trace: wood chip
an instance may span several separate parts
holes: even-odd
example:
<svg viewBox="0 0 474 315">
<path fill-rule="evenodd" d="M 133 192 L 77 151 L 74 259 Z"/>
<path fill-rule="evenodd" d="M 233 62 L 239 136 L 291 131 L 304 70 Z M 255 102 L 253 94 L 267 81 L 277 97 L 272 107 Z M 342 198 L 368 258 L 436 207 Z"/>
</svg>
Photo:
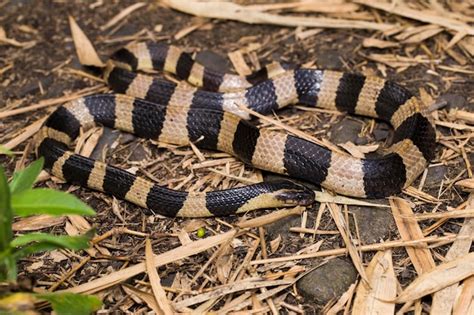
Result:
<svg viewBox="0 0 474 315">
<path fill-rule="evenodd" d="M 395 42 L 382 40 L 377 39 L 373 38 L 365 38 L 362 43 L 363 46 L 368 48 L 371 47 L 384 49 L 382 48 L 397 47 L 401 44 Z"/>
</svg>

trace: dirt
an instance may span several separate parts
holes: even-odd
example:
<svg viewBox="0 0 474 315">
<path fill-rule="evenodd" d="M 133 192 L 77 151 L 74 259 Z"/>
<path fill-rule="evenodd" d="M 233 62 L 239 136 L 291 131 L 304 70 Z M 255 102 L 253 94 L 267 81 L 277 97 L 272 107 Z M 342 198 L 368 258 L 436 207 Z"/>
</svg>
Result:
<svg viewBox="0 0 474 315">
<path fill-rule="evenodd" d="M 12 68 L 0 75 L 0 110 L 20 108 L 45 99 L 55 98 L 97 84 L 92 80 L 70 73 L 70 68 L 93 73 L 78 62 L 69 29 L 68 15 L 72 15 L 89 37 L 104 60 L 114 51 L 124 45 L 126 41 L 110 43 L 110 39 L 132 35 L 146 28 L 150 37 L 178 45 L 191 52 L 211 51 L 221 58 L 212 55 L 201 57 L 211 59 L 203 63 L 218 63 L 220 68 L 230 66 L 225 54 L 257 41 L 264 46 L 257 52 L 262 65 L 275 60 L 301 64 L 313 63 L 322 68 L 378 74 L 377 65 L 364 57 L 377 50 L 362 48 L 362 38 L 370 37 L 372 33 L 362 30 L 325 30 L 304 40 L 297 40 L 294 35 L 294 29 L 274 26 L 250 25 L 229 21 L 211 21 L 205 29 L 199 29 L 178 40 L 172 37 L 179 31 L 196 22 L 196 18 L 162 7 L 154 2 L 132 14 L 110 30 L 101 31 L 100 27 L 133 1 L 114 1 L 93 7 L 92 3 L 83 4 L 64 1 L 2 1 L 0 5 L 0 22 L 9 37 L 21 42 L 35 42 L 31 49 L 0 45 L 0 69 L 12 64 Z M 72 192 L 95 209 L 98 216 L 86 219 L 102 234 L 116 227 L 123 227 L 151 234 L 156 255 L 182 244 L 175 236 L 188 220 L 159 218 L 140 208 L 124 201 L 115 201 L 110 197 L 90 190 L 48 180 L 41 185 Z M 59 288 L 65 288 L 81 284 L 144 259 L 144 241 L 142 237 L 119 234 L 101 244 L 109 253 L 100 253 Z M 183 162 L 183 157 L 153 144 L 132 138 L 117 148 L 107 146 L 108 161 L 117 165 L 131 167 L 130 160 L 140 161 L 155 156 L 161 164 L 153 171 L 160 183 L 173 185 L 173 178 L 187 176 L 190 170 L 175 166 Z M 416 92 L 422 87 L 435 97 L 443 94 L 462 95 L 472 106 L 474 86 L 473 79 L 464 74 L 464 80 L 443 81 L 442 77 L 429 74 L 430 65 L 420 64 L 399 73 L 387 68 L 388 77 Z M 64 253 L 67 259 L 57 261 L 49 254 L 35 256 L 21 261 L 20 275 L 32 280 L 35 288 L 47 288 L 81 259 L 76 254 Z M 5 143 L 16 136 L 27 126 L 48 114 L 52 107 L 6 118 L 0 121 L 0 143 Z M 290 109 L 283 110 L 283 116 L 300 115 L 306 132 L 322 135 L 314 126 L 327 130 L 345 117 Z M 165 278 L 171 274 L 180 273 L 192 278 L 213 253 L 210 251 L 159 269 L 160 277 Z M 313 243 L 313 238 L 283 237 L 281 248 L 274 256 L 290 255 Z M 464 161 L 459 157 L 447 163 L 447 171 L 424 191 L 437 197 L 439 186 L 435 182 L 445 178 L 452 179 L 465 169 Z M 452 186 L 443 196 L 443 210 L 448 206 L 455 207 L 466 200 L 467 194 Z M 117 309 L 127 297 L 118 287 L 104 295 L 105 309 Z M 13 150 L 20 155 L 25 153 L 26 161 L 32 161 L 36 156 L 26 140 Z M 446 232 L 458 232 L 460 220 L 451 220 L 435 232 L 439 235 Z M 0 160 L 8 175 L 12 174 L 18 160 L 0 156 Z M 403 285 L 412 280 L 415 275 L 411 265 L 400 272 L 399 279 Z M 343 246 L 340 237 L 322 236 L 326 241 L 322 249 Z M 327 213 L 323 217 L 320 229 L 338 230 Z M 205 219 L 208 230 L 221 230 L 222 224 L 214 219 Z M 403 261 L 407 256 L 403 248 L 394 251 L 394 261 Z M 418 212 L 431 211 L 433 204 L 421 204 L 414 209 Z M 48 228 L 51 233 L 64 233 L 64 225 Z M 304 305 L 306 300 L 299 296 L 296 300 L 289 297 L 287 301 Z M 422 47 L 414 47 L 409 53 L 415 55 L 423 53 Z M 241 218 L 231 217 L 220 219 L 232 224 Z M 131 285 L 147 278 L 142 275 L 130 280 Z M 317 211 L 309 211 L 309 222 L 314 222 Z M 432 249 L 441 255 L 445 254 L 446 246 Z M 435 42 L 427 40 L 425 44 L 436 52 Z M 135 311 L 142 309 L 143 305 L 136 304 L 128 310 Z M 403 48 L 393 48 L 390 52 L 404 54 Z M 201 278 L 192 289 L 197 289 L 205 281 Z M 246 252 L 235 252 L 239 259 L 245 257 Z M 202 177 L 209 173 L 205 169 L 196 173 Z M 364 262 L 368 262 L 371 254 L 363 254 Z M 163 25 L 160 32 L 153 31 L 157 25 Z M 428 226 L 435 221 L 422 222 L 422 227 Z M 370 123 L 369 119 L 356 118 L 366 124 Z M 389 235 L 398 236 L 394 227 Z M 448 56 L 446 64 L 455 64 Z M 190 148 L 180 148 L 176 150 L 184 152 Z M 266 212 L 258 212 L 249 216 L 257 216 Z M 472 137 L 467 147 L 472 149 Z M 452 134 L 446 127 L 443 133 Z M 135 151 L 133 158 L 127 159 Z M 189 233 L 196 240 L 195 234 Z M 385 17 L 390 20 L 396 17 Z"/>
</svg>

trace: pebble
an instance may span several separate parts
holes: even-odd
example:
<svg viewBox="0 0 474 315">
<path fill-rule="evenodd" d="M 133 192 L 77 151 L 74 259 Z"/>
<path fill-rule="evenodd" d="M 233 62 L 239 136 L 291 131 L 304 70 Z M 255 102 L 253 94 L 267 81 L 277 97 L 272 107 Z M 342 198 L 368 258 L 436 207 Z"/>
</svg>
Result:
<svg viewBox="0 0 474 315">
<path fill-rule="evenodd" d="M 357 271 L 351 262 L 346 259 L 340 258 L 336 258 L 329 261 L 324 265 L 310 272 L 297 282 L 297 287 L 299 292 L 305 299 L 305 303 L 314 303 L 320 305 L 324 305 L 328 302 L 333 299 L 337 300 L 344 292 L 346 292 L 350 285 L 356 281 L 357 277 Z"/>
</svg>

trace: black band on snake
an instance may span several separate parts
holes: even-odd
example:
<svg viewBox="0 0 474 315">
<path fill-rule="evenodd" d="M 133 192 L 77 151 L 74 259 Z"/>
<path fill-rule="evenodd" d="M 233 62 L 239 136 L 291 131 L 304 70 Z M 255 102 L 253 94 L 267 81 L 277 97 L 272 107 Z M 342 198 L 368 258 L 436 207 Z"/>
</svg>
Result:
<svg viewBox="0 0 474 315">
<path fill-rule="evenodd" d="M 82 128 L 86 129 L 98 124 L 122 130 L 142 137 L 180 145 L 194 143 L 201 148 L 226 152 L 257 168 L 304 180 L 345 195 L 368 198 L 380 198 L 398 193 L 413 182 L 435 155 L 435 130 L 421 103 L 400 85 L 379 78 L 339 72 L 310 69 L 292 69 L 274 64 L 247 78 L 208 70 L 176 47 L 151 43 L 139 43 L 127 46 L 113 55 L 104 75 L 111 88 L 119 94 L 108 94 L 85 97 L 71 102 L 57 109 L 46 122 L 39 135 L 38 153 L 46 158 L 46 165 L 55 176 L 80 185 L 108 193 L 167 216 L 200 216 L 225 215 L 257 209 L 311 203 L 314 198 L 313 192 L 289 181 L 274 183 L 263 183 L 221 191 L 202 193 L 190 193 L 171 190 L 117 168 L 73 153 L 68 149 Z M 395 129 L 392 145 L 386 148 L 381 154 L 359 159 L 282 132 L 258 128 L 247 121 L 248 115 L 240 106 L 265 114 L 293 103 L 322 107 L 381 119 L 390 123 Z M 132 71 L 163 70 L 191 83 L 195 88 L 186 83 L 176 83 Z"/>
</svg>

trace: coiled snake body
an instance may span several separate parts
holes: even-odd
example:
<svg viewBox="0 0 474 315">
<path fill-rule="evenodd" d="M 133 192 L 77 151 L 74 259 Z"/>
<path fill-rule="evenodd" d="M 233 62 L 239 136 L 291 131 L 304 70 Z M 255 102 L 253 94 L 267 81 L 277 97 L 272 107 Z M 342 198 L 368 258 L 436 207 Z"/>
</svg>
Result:
<svg viewBox="0 0 474 315">
<path fill-rule="evenodd" d="M 68 149 L 81 130 L 99 124 L 129 132 L 142 137 L 180 145 L 194 142 L 198 147 L 226 152 L 257 168 L 286 175 L 318 184 L 338 193 L 356 197 L 379 198 L 398 193 L 418 176 L 434 156 L 435 146 L 435 131 L 420 102 L 402 87 L 390 81 L 356 74 L 310 69 L 291 69 L 281 64 L 273 64 L 248 77 L 219 73 L 204 67 L 176 47 L 152 43 L 140 43 L 129 45 L 115 53 L 105 72 L 105 78 L 112 89 L 119 94 L 108 94 L 89 96 L 70 102 L 59 108 L 50 116 L 39 134 L 38 151 L 53 174 L 68 181 L 108 193 L 167 216 L 198 216 L 225 215 L 262 208 L 312 203 L 314 196 L 311 190 L 288 181 L 258 184 L 226 190 L 203 193 L 192 193 L 170 190 L 120 169 L 73 153 Z M 382 119 L 394 127 L 393 143 L 381 154 L 361 159 L 337 152 L 300 138 L 282 132 L 260 129 L 248 122 L 248 112 L 242 110 L 241 106 L 266 114 L 293 103 L 315 106 Z M 172 82 L 134 71 L 138 71 L 161 70 L 169 72 L 194 85 Z"/>
</svg>

